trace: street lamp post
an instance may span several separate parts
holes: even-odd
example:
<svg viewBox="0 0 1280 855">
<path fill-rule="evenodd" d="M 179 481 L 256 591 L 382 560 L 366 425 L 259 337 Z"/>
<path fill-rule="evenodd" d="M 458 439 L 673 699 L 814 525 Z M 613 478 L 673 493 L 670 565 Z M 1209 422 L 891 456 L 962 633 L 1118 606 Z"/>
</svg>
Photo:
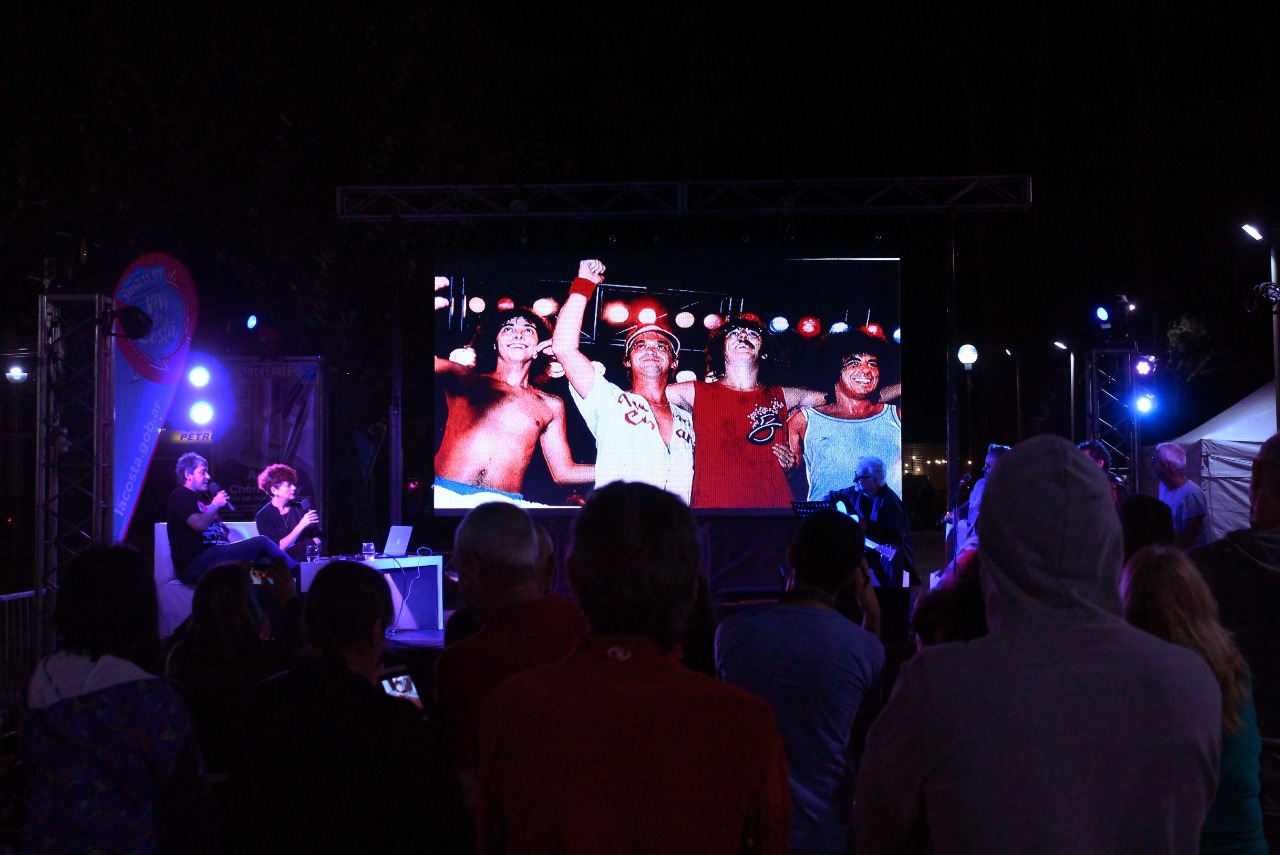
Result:
<svg viewBox="0 0 1280 855">
<path fill-rule="evenodd" d="M 972 462 L 974 446 L 972 432 L 973 413 L 972 402 L 972 369 L 978 358 L 978 351 L 972 344 L 964 344 L 958 350 L 957 357 L 964 367 L 966 379 L 966 399 L 968 442 L 968 459 Z"/>
<path fill-rule="evenodd" d="M 1075 424 L 1076 420 L 1075 415 L 1076 410 L 1075 395 L 1075 361 L 1074 350 L 1070 349 L 1067 344 L 1060 341 L 1054 341 L 1054 346 L 1069 353 L 1069 412 L 1070 424 L 1069 433 L 1071 441 L 1075 443 Z"/>
<path fill-rule="evenodd" d="M 1262 284 L 1255 290 L 1271 304 L 1273 345 L 1273 378 L 1275 382 L 1276 406 L 1276 428 L 1280 431 L 1280 304 L 1280 278 L 1277 273 L 1277 258 L 1276 241 L 1273 235 L 1264 235 L 1258 228 L 1246 223 L 1241 228 L 1256 241 L 1267 240 L 1270 257 L 1270 281 Z"/>
</svg>

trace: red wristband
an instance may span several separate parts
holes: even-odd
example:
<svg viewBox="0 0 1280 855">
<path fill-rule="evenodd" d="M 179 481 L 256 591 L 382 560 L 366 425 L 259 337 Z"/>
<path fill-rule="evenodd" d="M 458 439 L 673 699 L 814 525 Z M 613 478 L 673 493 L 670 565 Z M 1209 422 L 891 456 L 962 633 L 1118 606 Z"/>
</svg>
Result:
<svg viewBox="0 0 1280 855">
<path fill-rule="evenodd" d="M 579 294 L 590 300 L 596 288 L 596 284 L 590 280 L 582 277 L 577 277 L 573 282 L 569 292 L 569 296 Z"/>
</svg>

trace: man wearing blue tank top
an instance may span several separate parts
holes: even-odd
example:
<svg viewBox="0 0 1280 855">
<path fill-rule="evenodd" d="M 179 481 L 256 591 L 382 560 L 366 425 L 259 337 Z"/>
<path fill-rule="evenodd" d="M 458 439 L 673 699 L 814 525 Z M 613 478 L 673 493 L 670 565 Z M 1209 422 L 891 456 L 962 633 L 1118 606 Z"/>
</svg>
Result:
<svg viewBox="0 0 1280 855">
<path fill-rule="evenodd" d="M 857 460 L 861 457 L 875 457 L 885 462 L 887 484 L 900 497 L 902 490 L 902 448 L 900 407 L 885 402 L 898 397 L 900 386 L 880 389 L 880 364 L 886 346 L 883 340 L 862 330 L 834 335 L 829 341 L 838 360 L 831 368 L 838 369 L 834 382 L 834 401 L 820 406 L 794 411 L 789 419 L 789 440 L 793 454 L 805 462 L 808 484 L 808 501 L 826 500 L 831 493 L 849 489 L 857 480 Z"/>
</svg>

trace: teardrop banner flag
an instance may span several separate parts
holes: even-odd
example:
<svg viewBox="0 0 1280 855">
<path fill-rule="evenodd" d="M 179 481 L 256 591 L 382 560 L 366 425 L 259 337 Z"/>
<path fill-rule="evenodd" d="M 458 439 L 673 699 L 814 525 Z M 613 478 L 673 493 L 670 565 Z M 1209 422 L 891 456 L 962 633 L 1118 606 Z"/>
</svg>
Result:
<svg viewBox="0 0 1280 855">
<path fill-rule="evenodd" d="M 114 458 L 113 475 L 113 543 L 123 540 L 135 510 L 157 442 L 182 375 L 198 317 L 199 307 L 195 286 L 187 269 L 179 261 L 163 253 L 150 253 L 134 261 L 120 278 L 114 296 L 116 311 L 131 305 L 145 312 L 153 322 L 150 332 L 135 341 L 125 336 L 117 323 L 113 325 Z"/>
</svg>

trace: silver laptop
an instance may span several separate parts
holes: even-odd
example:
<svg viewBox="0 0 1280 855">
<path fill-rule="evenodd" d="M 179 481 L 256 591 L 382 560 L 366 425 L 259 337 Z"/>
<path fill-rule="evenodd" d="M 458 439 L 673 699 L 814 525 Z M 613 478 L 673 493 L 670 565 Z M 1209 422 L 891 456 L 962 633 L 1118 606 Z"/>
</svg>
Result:
<svg viewBox="0 0 1280 855">
<path fill-rule="evenodd" d="M 406 555 L 409 543 L 413 530 L 413 526 L 391 526 L 384 550 L 376 557 L 402 557 Z"/>
</svg>

